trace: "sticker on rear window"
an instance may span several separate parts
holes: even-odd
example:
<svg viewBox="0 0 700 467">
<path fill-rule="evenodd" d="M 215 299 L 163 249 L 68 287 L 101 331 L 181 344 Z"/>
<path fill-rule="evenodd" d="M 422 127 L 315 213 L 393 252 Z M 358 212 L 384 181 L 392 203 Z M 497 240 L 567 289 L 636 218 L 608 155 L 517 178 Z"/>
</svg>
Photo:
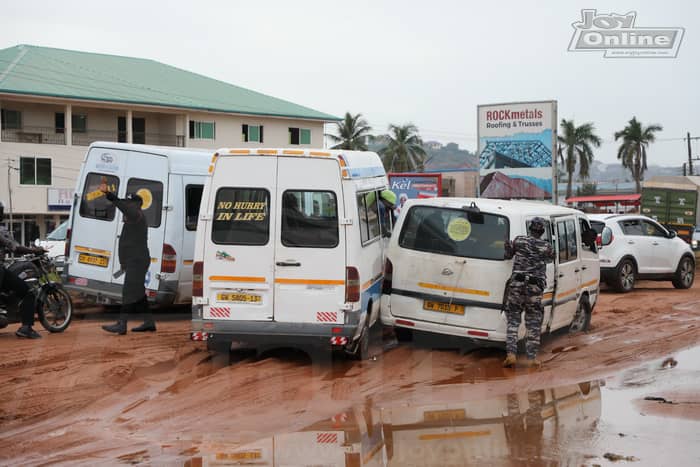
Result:
<svg viewBox="0 0 700 467">
<path fill-rule="evenodd" d="M 463 218 L 453 218 L 449 223 L 447 227 L 447 233 L 450 239 L 454 241 L 460 242 L 466 240 L 470 236 L 471 232 L 471 225 L 469 221 Z"/>
</svg>

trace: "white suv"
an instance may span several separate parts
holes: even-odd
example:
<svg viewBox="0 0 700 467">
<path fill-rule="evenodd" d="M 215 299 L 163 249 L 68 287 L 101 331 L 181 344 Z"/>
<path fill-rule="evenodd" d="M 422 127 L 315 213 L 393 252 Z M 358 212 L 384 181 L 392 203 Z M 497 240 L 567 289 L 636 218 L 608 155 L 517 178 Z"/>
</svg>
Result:
<svg viewBox="0 0 700 467">
<path fill-rule="evenodd" d="M 625 215 L 605 214 L 603 215 L 588 215 L 592 226 L 599 234 L 599 240 L 601 247 L 599 251 L 601 279 L 620 292 L 628 292 L 632 290 L 636 279 L 657 280 L 671 280 L 675 288 L 684 289 L 690 288 L 694 282 L 695 268 L 695 259 L 691 246 L 676 236 L 676 232 L 667 230 L 649 217 L 638 215 Z"/>
</svg>

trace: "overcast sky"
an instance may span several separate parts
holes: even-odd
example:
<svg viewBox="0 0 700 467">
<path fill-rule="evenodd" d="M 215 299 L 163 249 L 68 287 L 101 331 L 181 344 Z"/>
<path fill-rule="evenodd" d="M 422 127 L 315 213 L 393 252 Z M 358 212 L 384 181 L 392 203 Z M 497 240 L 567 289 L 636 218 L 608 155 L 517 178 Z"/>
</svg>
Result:
<svg viewBox="0 0 700 467">
<path fill-rule="evenodd" d="M 700 8 L 696 2 L 621 1 L 479 1 L 356 0 L 348 3 L 329 0 L 167 1 L 123 0 L 112 2 L 24 0 L 20 2 L 4 2 L 0 22 L 0 48 L 26 44 L 149 58 L 340 116 L 347 111 L 364 114 L 376 133 L 385 133 L 388 124 L 415 123 L 425 141 L 455 142 L 471 151 L 476 149 L 476 105 L 489 103 L 557 99 L 560 118 L 574 119 L 577 124 L 592 121 L 605 143 L 596 153 L 596 158 L 609 164 L 617 159 L 613 134 L 635 116 L 645 124 L 659 123 L 665 128 L 650 150 L 650 163 L 679 167 L 687 158 L 686 131 L 700 137 L 700 40 Z M 685 35 L 676 59 L 604 59 L 601 52 L 567 52 L 575 21 L 580 21 L 582 8 L 604 13 L 637 11 L 636 27 L 684 27 Z M 700 156 L 700 141 L 693 142 L 694 153 Z"/>
</svg>

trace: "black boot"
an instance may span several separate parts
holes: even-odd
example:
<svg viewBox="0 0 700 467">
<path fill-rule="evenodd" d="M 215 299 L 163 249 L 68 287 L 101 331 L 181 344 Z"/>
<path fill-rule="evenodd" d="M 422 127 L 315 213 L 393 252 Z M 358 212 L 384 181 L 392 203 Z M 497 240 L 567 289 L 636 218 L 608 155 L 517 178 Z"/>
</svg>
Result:
<svg viewBox="0 0 700 467">
<path fill-rule="evenodd" d="M 143 324 L 140 325 L 131 329 L 132 332 L 154 332 L 156 331 L 156 327 L 155 322 L 151 319 L 146 319 Z"/>
<path fill-rule="evenodd" d="M 114 324 L 110 325 L 102 325 L 102 329 L 108 332 L 117 334 L 122 335 L 126 334 L 127 330 L 127 324 L 126 320 L 120 319 Z"/>
</svg>

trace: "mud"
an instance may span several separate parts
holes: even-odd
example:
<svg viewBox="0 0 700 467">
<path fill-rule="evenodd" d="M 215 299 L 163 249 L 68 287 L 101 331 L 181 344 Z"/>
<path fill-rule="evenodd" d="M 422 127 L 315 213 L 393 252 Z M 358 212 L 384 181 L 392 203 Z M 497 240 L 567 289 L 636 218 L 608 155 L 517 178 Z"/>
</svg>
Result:
<svg viewBox="0 0 700 467">
<path fill-rule="evenodd" d="M 203 343 L 188 342 L 189 318 L 186 311 L 160 313 L 157 334 L 106 335 L 98 327 L 117 316 L 97 309 L 84 309 L 67 332 L 32 341 L 17 340 L 13 335 L 14 325 L 0 332 L 0 446 L 0 464 L 64 465 L 127 464 L 172 465 L 236 464 L 252 461 L 269 466 L 265 446 L 292 444 L 297 453 L 276 452 L 275 463 L 307 462 L 336 465 L 462 465 L 464 459 L 480 460 L 483 465 L 622 464 L 603 457 L 606 453 L 639 459 L 633 465 L 699 465 L 700 460 L 698 412 L 700 341 L 700 284 L 689 290 L 676 290 L 664 283 L 642 282 L 634 292 L 622 295 L 604 291 L 594 313 L 590 332 L 578 335 L 556 334 L 543 339 L 541 370 L 501 368 L 502 351 L 454 347 L 450 341 L 418 337 L 411 343 L 397 343 L 376 329 L 372 346 L 374 357 L 362 363 L 334 359 L 328 353 L 279 348 L 259 355 L 243 348 L 226 355 L 210 353 Z M 420 447 L 413 434 L 432 446 L 428 456 L 407 455 L 397 444 Z M 412 411 L 404 430 L 386 430 L 409 407 Z M 412 426 L 427 419 L 435 432 L 417 432 Z M 551 413 L 574 413 L 573 422 L 567 417 Z M 448 457 L 456 448 L 464 456 Z M 600 407 L 586 413 L 587 404 Z M 489 428 L 478 428 L 485 419 Z M 347 449 L 338 451 L 341 440 Z"/>
</svg>

